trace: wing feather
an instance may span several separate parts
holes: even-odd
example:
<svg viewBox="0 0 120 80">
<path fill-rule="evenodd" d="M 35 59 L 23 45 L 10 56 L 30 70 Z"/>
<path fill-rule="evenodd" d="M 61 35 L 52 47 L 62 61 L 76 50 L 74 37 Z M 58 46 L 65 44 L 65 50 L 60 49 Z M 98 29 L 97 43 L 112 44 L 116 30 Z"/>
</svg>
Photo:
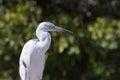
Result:
<svg viewBox="0 0 120 80">
<path fill-rule="evenodd" d="M 21 79 L 22 80 L 28 80 L 29 73 L 28 75 L 30 63 L 31 59 L 30 61 L 30 56 L 32 52 L 32 51 L 34 48 L 34 42 L 36 41 L 33 41 L 37 39 L 32 40 L 34 39 L 30 40 L 26 43 L 25 44 L 23 48 L 20 56 L 19 67 L 19 71 Z M 28 52 L 29 52 L 29 53 L 28 54 Z"/>
</svg>

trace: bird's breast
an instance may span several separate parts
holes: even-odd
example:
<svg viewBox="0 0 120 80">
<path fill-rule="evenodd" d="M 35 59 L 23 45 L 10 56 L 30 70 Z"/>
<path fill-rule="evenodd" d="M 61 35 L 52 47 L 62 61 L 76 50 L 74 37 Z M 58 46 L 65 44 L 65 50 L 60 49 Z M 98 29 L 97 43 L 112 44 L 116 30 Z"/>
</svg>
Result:
<svg viewBox="0 0 120 80">
<path fill-rule="evenodd" d="M 43 71 L 44 70 L 45 58 L 45 53 L 44 53 L 40 50 L 36 50 L 36 53 L 32 54 L 31 57 L 31 67 L 33 71 L 31 72 L 39 73 Z"/>
</svg>

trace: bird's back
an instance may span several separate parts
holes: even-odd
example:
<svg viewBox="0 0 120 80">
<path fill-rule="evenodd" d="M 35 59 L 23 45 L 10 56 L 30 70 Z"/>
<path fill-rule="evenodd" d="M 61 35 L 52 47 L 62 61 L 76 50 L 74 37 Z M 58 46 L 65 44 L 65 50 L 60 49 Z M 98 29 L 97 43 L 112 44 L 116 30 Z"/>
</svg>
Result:
<svg viewBox="0 0 120 80">
<path fill-rule="evenodd" d="M 25 79 L 32 80 L 38 80 L 42 79 L 42 74 L 44 69 L 45 61 L 45 53 L 43 52 L 47 52 L 42 50 L 44 49 L 41 49 L 41 48 L 37 46 L 37 43 L 40 41 L 37 39 L 32 39 L 30 40 L 25 44 L 21 53 L 20 60 L 19 65 L 20 63 L 20 68 L 19 69 L 20 75 L 22 79 L 23 80 L 27 80 Z"/>
</svg>

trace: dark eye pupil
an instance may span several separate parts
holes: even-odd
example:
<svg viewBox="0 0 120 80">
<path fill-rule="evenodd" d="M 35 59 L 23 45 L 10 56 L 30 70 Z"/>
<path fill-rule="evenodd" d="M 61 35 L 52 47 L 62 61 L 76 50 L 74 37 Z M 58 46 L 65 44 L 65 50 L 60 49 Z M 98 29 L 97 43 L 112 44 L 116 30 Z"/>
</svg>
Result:
<svg viewBox="0 0 120 80">
<path fill-rule="evenodd" d="M 48 26 L 46 23 L 45 26 Z"/>
</svg>

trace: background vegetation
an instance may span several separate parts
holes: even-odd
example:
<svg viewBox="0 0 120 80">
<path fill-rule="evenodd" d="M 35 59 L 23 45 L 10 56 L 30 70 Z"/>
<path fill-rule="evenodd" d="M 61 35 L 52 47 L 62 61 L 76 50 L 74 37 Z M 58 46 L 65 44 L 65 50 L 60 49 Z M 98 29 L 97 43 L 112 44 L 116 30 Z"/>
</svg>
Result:
<svg viewBox="0 0 120 80">
<path fill-rule="evenodd" d="M 0 80 L 19 80 L 18 68 L 19 56 L 23 47 L 24 43 L 30 39 L 35 37 L 35 30 L 38 24 L 43 21 L 48 21 L 52 22 L 57 25 L 68 29 L 74 32 L 74 34 L 72 35 L 61 33 L 52 32 L 52 42 L 51 47 L 47 53 L 49 56 L 46 64 L 44 73 L 43 80 L 116 80 L 120 79 L 120 23 L 120 1 L 118 0 L 0 0 Z"/>
</svg>

